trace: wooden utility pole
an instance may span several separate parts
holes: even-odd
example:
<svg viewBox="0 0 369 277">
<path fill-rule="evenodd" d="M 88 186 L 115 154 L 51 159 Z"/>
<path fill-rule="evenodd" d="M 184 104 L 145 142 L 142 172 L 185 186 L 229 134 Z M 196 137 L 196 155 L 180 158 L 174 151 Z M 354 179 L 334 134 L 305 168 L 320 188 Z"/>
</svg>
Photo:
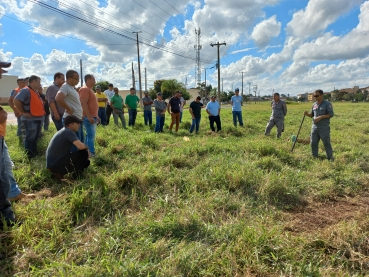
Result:
<svg viewBox="0 0 369 277">
<path fill-rule="evenodd" d="M 141 100 L 142 98 L 142 88 L 141 79 L 140 62 L 139 45 L 138 34 L 142 32 L 140 31 L 138 32 L 131 32 L 136 34 L 137 46 L 138 63 L 138 67 L 139 83 L 140 99 L 140 107 L 143 108 L 143 104 Z"/>
<path fill-rule="evenodd" d="M 131 63 L 132 67 L 132 87 L 136 89 L 135 84 L 135 78 L 133 66 L 133 62 Z"/>
<path fill-rule="evenodd" d="M 147 91 L 147 77 L 146 66 L 145 69 L 145 91 Z"/>
<path fill-rule="evenodd" d="M 217 46 L 217 50 L 218 66 L 218 97 L 219 105 L 221 105 L 220 96 L 220 58 L 219 49 L 221 45 L 226 45 L 226 43 L 225 42 L 221 43 L 218 42 L 214 44 L 212 43 L 210 44 L 212 47 Z"/>
</svg>

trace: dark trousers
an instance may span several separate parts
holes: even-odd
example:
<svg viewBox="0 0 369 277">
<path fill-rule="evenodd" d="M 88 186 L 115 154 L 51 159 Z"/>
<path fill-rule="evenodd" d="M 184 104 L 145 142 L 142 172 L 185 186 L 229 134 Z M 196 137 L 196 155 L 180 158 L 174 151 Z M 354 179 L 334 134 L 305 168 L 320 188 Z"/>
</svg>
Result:
<svg viewBox="0 0 369 277">
<path fill-rule="evenodd" d="M 106 125 L 109 125 L 110 118 L 113 111 L 110 105 L 107 105 L 106 110 Z"/>
<path fill-rule="evenodd" d="M 59 114 L 60 119 L 58 120 L 56 120 L 54 116 L 52 116 L 52 120 L 54 123 L 57 130 L 58 131 L 64 127 L 63 122 L 63 114 Z"/>
<path fill-rule="evenodd" d="M 129 121 L 128 126 L 134 126 L 135 124 L 135 122 L 137 114 L 137 109 L 130 109 L 128 110 L 129 116 Z"/>
<path fill-rule="evenodd" d="M 107 125 L 107 123 L 106 108 L 104 107 L 99 107 L 98 112 L 98 116 L 100 119 L 100 123 L 103 125 Z"/>
<path fill-rule="evenodd" d="M 85 148 L 84 150 L 79 150 L 75 152 L 71 153 L 60 159 L 56 162 L 49 168 L 52 173 L 61 174 L 59 175 L 63 176 L 68 173 L 74 173 L 76 177 L 77 177 L 82 174 L 85 168 L 86 168 L 90 165 L 90 161 L 88 159 L 88 152 Z"/>
<path fill-rule="evenodd" d="M 152 123 L 152 111 L 150 110 L 151 111 L 147 110 L 144 110 L 144 124 L 146 125 L 150 125 L 151 127 Z"/>
<path fill-rule="evenodd" d="M 220 116 L 218 115 L 216 116 L 209 116 L 210 126 L 211 130 L 214 132 L 215 132 L 214 123 L 215 122 L 217 126 L 217 132 L 221 130 L 221 123 Z"/>
<path fill-rule="evenodd" d="M 24 141 L 24 145 L 28 158 L 32 158 L 36 156 L 37 154 L 37 142 L 41 132 L 42 124 L 42 119 L 40 120 L 22 120 L 22 130 Z"/>
<path fill-rule="evenodd" d="M 11 204 L 7 198 L 10 188 L 10 184 L 8 176 L 6 175 L 4 158 L 3 154 L 4 148 L 4 138 L 0 138 L 0 221 L 4 219 L 9 222 L 14 221 L 14 214 L 11 208 Z M 2 223 L 0 222 L 0 226 L 2 226 Z"/>
</svg>

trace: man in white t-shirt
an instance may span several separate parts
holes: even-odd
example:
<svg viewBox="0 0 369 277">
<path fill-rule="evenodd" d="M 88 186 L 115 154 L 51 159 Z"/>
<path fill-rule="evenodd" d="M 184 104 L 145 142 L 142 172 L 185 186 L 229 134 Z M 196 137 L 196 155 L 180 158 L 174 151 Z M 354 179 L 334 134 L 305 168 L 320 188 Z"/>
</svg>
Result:
<svg viewBox="0 0 369 277">
<path fill-rule="evenodd" d="M 105 90 L 104 93 L 106 96 L 108 100 L 106 110 L 106 125 L 110 125 L 109 124 L 110 117 L 113 111 L 113 110 L 110 104 L 111 99 L 114 95 L 115 94 L 113 90 L 113 85 L 111 82 L 108 86 L 108 90 Z"/>
<path fill-rule="evenodd" d="M 80 100 L 79 94 L 75 87 L 79 82 L 79 74 L 74 70 L 68 70 L 66 74 L 66 83 L 63 84 L 57 94 L 55 99 L 59 105 L 65 109 L 63 117 L 63 121 L 68 115 L 73 115 L 82 120 L 82 112 L 83 114 L 82 106 Z M 82 124 L 76 134 L 80 141 L 84 142 L 84 138 Z"/>
</svg>

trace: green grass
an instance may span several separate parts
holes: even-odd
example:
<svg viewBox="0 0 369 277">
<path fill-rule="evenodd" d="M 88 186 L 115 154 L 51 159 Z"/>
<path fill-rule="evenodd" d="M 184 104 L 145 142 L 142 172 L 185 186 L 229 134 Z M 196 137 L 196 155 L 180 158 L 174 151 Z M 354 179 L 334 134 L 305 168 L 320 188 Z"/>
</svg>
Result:
<svg viewBox="0 0 369 277">
<path fill-rule="evenodd" d="M 318 228 L 313 223 L 309 230 L 291 231 L 291 216 L 300 215 L 321 203 L 337 203 L 341 200 L 366 195 L 368 189 L 369 155 L 369 124 L 365 116 L 369 104 L 334 103 L 335 116 L 331 121 L 331 138 L 336 160 L 332 162 L 325 160 L 325 152 L 320 143 L 320 159 L 312 159 L 309 145 L 297 144 L 294 153 L 290 152 L 292 144 L 286 139 L 297 132 L 304 110 L 310 109 L 310 104 L 289 105 L 282 139 L 276 140 L 274 128 L 271 137 L 264 137 L 263 133 L 270 115 L 269 103 L 251 104 L 243 107 L 244 128 L 233 128 L 231 109 L 222 109 L 222 132 L 218 134 L 209 133 L 208 118 L 203 114 L 199 135 L 188 135 L 190 116 L 186 110 L 178 134 L 155 134 L 143 125 L 143 115 L 139 113 L 136 127 L 127 131 L 115 128 L 112 124 L 106 128 L 98 127 L 96 142 L 97 155 L 85 175 L 85 179 L 56 184 L 45 169 L 44 154 L 30 163 L 17 143 L 16 126 L 9 126 L 6 140 L 15 164 L 15 176 L 24 192 L 38 193 L 38 199 L 29 202 L 19 201 L 12 206 L 24 225 L 0 234 L 0 252 L 7 258 L 0 261 L 0 276 L 104 276 L 365 276 L 369 274 L 368 245 L 369 218 L 366 213 L 356 213 L 345 219 Z M 40 152 L 45 152 L 47 144 L 55 130 L 51 122 L 51 128 L 39 143 Z M 301 131 L 300 138 L 309 138 L 311 123 L 308 117 Z M 165 127 L 167 131 L 169 121 L 167 115 Z"/>
</svg>

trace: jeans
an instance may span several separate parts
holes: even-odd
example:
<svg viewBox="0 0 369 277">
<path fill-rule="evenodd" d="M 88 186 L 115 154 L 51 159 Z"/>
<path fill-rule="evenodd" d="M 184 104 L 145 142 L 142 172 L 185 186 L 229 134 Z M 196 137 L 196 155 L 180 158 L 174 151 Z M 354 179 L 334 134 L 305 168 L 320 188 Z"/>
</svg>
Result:
<svg viewBox="0 0 369 277">
<path fill-rule="evenodd" d="M 129 116 L 129 122 L 128 126 L 134 126 L 135 124 L 136 117 L 137 115 L 137 109 L 130 109 L 128 110 Z"/>
<path fill-rule="evenodd" d="M 158 132 L 163 132 L 163 129 L 165 120 L 165 116 L 156 116 L 156 121 L 155 130 L 156 134 Z"/>
<path fill-rule="evenodd" d="M 196 125 L 196 132 L 197 134 L 199 130 L 200 122 L 201 118 L 195 118 L 193 119 L 192 120 L 192 124 L 190 128 L 189 132 L 192 133 Z"/>
<path fill-rule="evenodd" d="M 10 185 L 8 177 L 6 176 L 4 159 L 0 159 L 0 221 L 4 219 L 9 222 L 10 221 L 14 221 L 15 219 L 14 213 L 11 208 L 11 204 L 9 200 L 7 198 L 9 193 L 10 187 Z M 0 138 L 0 157 L 3 157 L 4 153 L 3 154 L 4 148 L 4 138 Z M 0 223 L 2 226 L 1 221 Z"/>
<path fill-rule="evenodd" d="M 21 193 L 21 191 L 13 175 L 13 167 L 14 165 L 10 157 L 7 145 L 6 144 L 4 140 L 3 156 L 5 169 L 5 173 L 7 176 L 10 183 L 10 190 L 8 194 L 8 198 L 13 198 L 17 196 Z"/>
<path fill-rule="evenodd" d="M 180 120 L 180 112 L 176 113 L 173 113 L 172 111 L 171 118 L 171 123 L 169 129 L 171 132 L 172 130 L 172 128 L 175 123 L 176 125 L 176 127 L 175 132 L 179 132 L 178 131 Z"/>
<path fill-rule="evenodd" d="M 221 130 L 221 125 L 220 116 L 218 115 L 216 116 L 209 116 L 210 126 L 211 130 L 214 132 L 215 132 L 214 123 L 215 122 L 217 126 L 217 132 Z"/>
<path fill-rule="evenodd" d="M 101 124 L 103 125 L 107 125 L 107 121 L 106 108 L 104 107 L 99 107 L 98 112 L 98 116 L 100 119 Z"/>
<path fill-rule="evenodd" d="M 84 150 L 80 150 L 72 153 L 67 154 L 67 155 L 60 159 L 52 165 L 49 168 L 52 173 L 60 174 L 62 176 L 66 175 L 64 174 L 75 172 L 75 177 L 78 177 L 83 171 L 86 168 L 90 165 L 90 161 L 88 159 L 88 152 L 85 148 Z"/>
<path fill-rule="evenodd" d="M 18 117 L 17 118 L 17 136 L 20 137 L 22 136 L 21 125 L 21 116 L 20 116 Z"/>
<path fill-rule="evenodd" d="M 50 122 L 50 114 L 45 114 L 42 122 L 43 127 L 44 131 L 48 131 L 49 126 Z"/>
<path fill-rule="evenodd" d="M 145 125 L 150 125 L 151 127 L 152 123 L 152 112 L 150 109 L 150 111 L 148 110 L 144 110 L 144 121 Z"/>
<path fill-rule="evenodd" d="M 117 114 L 114 110 L 113 112 L 113 116 L 115 125 L 119 127 L 118 121 L 118 117 L 121 121 L 123 129 L 124 128 L 126 128 L 126 124 L 124 116 L 124 112 L 120 110 L 120 111 L 117 112 Z"/>
<path fill-rule="evenodd" d="M 232 111 L 233 117 L 233 122 L 235 127 L 237 127 L 237 119 L 238 121 L 240 126 L 243 126 L 242 111 Z"/>
<path fill-rule="evenodd" d="M 84 120 L 83 124 L 86 130 L 86 144 L 88 147 L 91 154 L 93 155 L 95 154 L 95 150 L 94 143 L 96 132 L 97 122 L 96 124 L 97 118 L 98 117 L 93 117 L 95 123 L 91 124 L 88 118 L 84 116 Z"/>
<path fill-rule="evenodd" d="M 181 124 L 182 120 L 182 116 L 183 112 L 181 110 L 180 115 L 179 123 L 180 122 Z"/>
<path fill-rule="evenodd" d="M 112 109 L 110 105 L 107 105 L 106 110 L 106 125 L 109 125 L 111 115 L 113 110 Z"/>
<path fill-rule="evenodd" d="M 63 122 L 63 114 L 59 114 L 60 119 L 58 120 L 56 120 L 54 116 L 52 116 L 52 120 L 54 123 L 57 130 L 58 131 L 64 127 Z"/>
<path fill-rule="evenodd" d="M 36 156 L 37 152 L 37 142 L 41 132 L 42 124 L 42 119 L 40 120 L 22 120 L 22 129 L 24 141 L 24 145 L 28 158 L 32 158 Z"/>
</svg>

